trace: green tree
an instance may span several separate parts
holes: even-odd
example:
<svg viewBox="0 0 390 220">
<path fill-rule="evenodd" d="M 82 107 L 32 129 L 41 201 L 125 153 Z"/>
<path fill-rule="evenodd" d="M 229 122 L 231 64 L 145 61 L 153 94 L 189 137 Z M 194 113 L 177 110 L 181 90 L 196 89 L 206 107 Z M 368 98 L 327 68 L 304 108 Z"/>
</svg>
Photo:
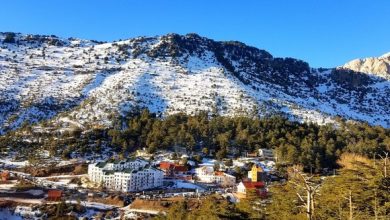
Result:
<svg viewBox="0 0 390 220">
<path fill-rule="evenodd" d="M 13 33 L 7 33 L 4 40 L 3 39 L 3 43 L 15 43 L 15 34 Z"/>
</svg>

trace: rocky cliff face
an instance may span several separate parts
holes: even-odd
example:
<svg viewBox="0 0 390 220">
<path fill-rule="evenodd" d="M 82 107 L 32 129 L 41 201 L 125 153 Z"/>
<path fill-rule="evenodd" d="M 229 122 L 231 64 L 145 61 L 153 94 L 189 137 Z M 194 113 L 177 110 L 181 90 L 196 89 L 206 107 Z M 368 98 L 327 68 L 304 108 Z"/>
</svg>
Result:
<svg viewBox="0 0 390 220">
<path fill-rule="evenodd" d="M 349 62 L 342 66 L 344 68 L 350 69 L 359 72 L 370 74 L 387 79 L 388 81 L 390 78 L 390 53 L 387 53 L 380 57 L 372 57 L 361 59 L 356 59 Z"/>
</svg>

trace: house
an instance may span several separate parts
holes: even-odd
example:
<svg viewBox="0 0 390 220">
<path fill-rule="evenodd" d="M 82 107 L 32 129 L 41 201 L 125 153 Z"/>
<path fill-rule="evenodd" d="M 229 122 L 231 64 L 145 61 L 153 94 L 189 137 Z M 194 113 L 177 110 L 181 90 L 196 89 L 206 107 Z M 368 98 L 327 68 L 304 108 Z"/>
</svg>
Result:
<svg viewBox="0 0 390 220">
<path fill-rule="evenodd" d="M 170 176 L 183 175 L 188 171 L 188 168 L 184 165 L 175 164 L 170 162 L 163 161 L 159 163 L 159 168 L 164 171 L 164 175 L 166 176 Z"/>
<path fill-rule="evenodd" d="M 248 192 L 253 190 L 258 196 L 262 197 L 266 197 L 267 195 L 267 190 L 266 190 L 264 182 L 249 182 L 243 181 L 239 183 L 237 187 L 237 193 L 244 195 L 248 195 Z"/>
<path fill-rule="evenodd" d="M 149 157 L 153 156 L 152 154 L 148 153 L 146 149 L 144 148 L 141 150 L 137 150 L 136 153 L 136 157 L 151 158 Z"/>
<path fill-rule="evenodd" d="M 196 168 L 196 170 L 195 168 L 196 176 L 200 182 L 209 183 L 213 183 L 226 187 L 234 186 L 236 182 L 236 177 L 233 176 L 229 174 L 219 171 L 214 171 L 214 168 L 211 166 L 202 166 L 204 167 Z"/>
<path fill-rule="evenodd" d="M 47 200 L 52 201 L 59 201 L 61 199 L 62 195 L 62 191 L 60 190 L 54 189 L 50 189 L 48 192 L 48 196 Z"/>
<path fill-rule="evenodd" d="M 265 149 L 263 148 L 258 150 L 258 155 L 261 159 L 268 160 L 274 160 L 274 155 L 272 149 Z"/>
<path fill-rule="evenodd" d="M 100 185 L 109 189 L 125 192 L 141 191 L 146 189 L 155 188 L 159 187 L 163 185 L 163 171 L 159 169 L 152 167 L 147 161 L 137 158 L 131 159 L 111 162 L 101 162 L 93 164 L 89 164 L 88 169 L 88 175 L 90 180 Z"/>
<path fill-rule="evenodd" d="M 254 164 L 251 169 L 248 173 L 248 177 L 252 182 L 256 182 L 265 181 L 267 180 L 267 175 L 263 168 L 259 165 L 258 164 Z"/>
</svg>

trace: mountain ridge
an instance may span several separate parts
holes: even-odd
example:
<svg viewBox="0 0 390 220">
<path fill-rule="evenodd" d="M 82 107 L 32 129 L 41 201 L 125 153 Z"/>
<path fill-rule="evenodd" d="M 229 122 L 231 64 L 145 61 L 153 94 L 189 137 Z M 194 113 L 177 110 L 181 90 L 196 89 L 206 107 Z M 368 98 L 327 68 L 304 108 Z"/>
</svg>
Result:
<svg viewBox="0 0 390 220">
<path fill-rule="evenodd" d="M 349 62 L 348 62 L 339 68 L 345 68 L 353 70 L 359 72 L 370 74 L 390 80 L 390 52 L 378 57 L 371 57 L 355 59 Z"/>
<path fill-rule="evenodd" d="M 152 111 L 162 115 L 182 112 L 193 114 L 202 111 L 224 115 L 254 115 L 283 114 L 294 120 L 309 121 L 321 124 L 334 122 L 334 117 L 340 116 L 346 119 L 366 121 L 371 124 L 389 127 L 390 117 L 389 99 L 390 91 L 389 80 L 374 75 L 356 72 L 347 68 L 324 69 L 313 69 L 306 62 L 291 58 L 276 58 L 266 51 L 235 41 L 216 41 L 194 34 L 181 35 L 171 34 L 155 37 L 140 37 L 114 42 L 103 42 L 84 40 L 73 38 L 65 39 L 50 35 L 27 35 L 8 33 L 0 33 L 0 73 L 3 79 L 0 83 L 0 133 L 22 126 L 26 122 L 37 122 L 48 119 L 62 126 L 83 126 L 89 124 L 98 124 L 110 126 L 114 114 L 124 115 L 134 109 L 147 107 Z"/>
</svg>

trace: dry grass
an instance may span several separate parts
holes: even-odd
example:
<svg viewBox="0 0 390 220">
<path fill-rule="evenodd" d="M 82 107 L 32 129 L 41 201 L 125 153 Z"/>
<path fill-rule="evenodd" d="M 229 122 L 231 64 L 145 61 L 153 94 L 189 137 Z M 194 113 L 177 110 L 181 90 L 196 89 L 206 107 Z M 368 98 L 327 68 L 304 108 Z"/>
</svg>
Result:
<svg viewBox="0 0 390 220">
<path fill-rule="evenodd" d="M 110 205 L 114 205 L 122 207 L 124 206 L 124 200 L 117 196 L 110 196 L 106 198 L 90 198 L 89 201 L 93 202 L 97 202 L 106 204 Z"/>
<path fill-rule="evenodd" d="M 84 174 L 88 173 L 88 166 L 85 164 L 80 164 L 76 166 L 75 167 L 73 171 L 73 174 L 76 175 Z"/>
<path fill-rule="evenodd" d="M 373 161 L 366 157 L 360 155 L 349 153 L 345 153 L 341 155 L 339 160 L 337 162 L 339 165 L 345 169 L 348 169 L 353 170 L 357 169 L 358 165 L 364 165 L 362 166 L 372 167 L 373 165 Z"/>
<path fill-rule="evenodd" d="M 177 202 L 183 201 L 186 199 L 182 197 L 174 197 L 172 198 L 167 198 L 156 200 L 147 200 L 137 199 L 133 201 L 129 207 L 134 209 L 153 210 L 160 211 L 160 212 L 164 211 L 167 212 L 171 206 L 173 204 Z M 187 198 L 186 201 L 187 201 L 187 205 L 190 209 L 194 209 L 198 208 L 201 202 L 202 201 L 195 198 Z"/>
</svg>

